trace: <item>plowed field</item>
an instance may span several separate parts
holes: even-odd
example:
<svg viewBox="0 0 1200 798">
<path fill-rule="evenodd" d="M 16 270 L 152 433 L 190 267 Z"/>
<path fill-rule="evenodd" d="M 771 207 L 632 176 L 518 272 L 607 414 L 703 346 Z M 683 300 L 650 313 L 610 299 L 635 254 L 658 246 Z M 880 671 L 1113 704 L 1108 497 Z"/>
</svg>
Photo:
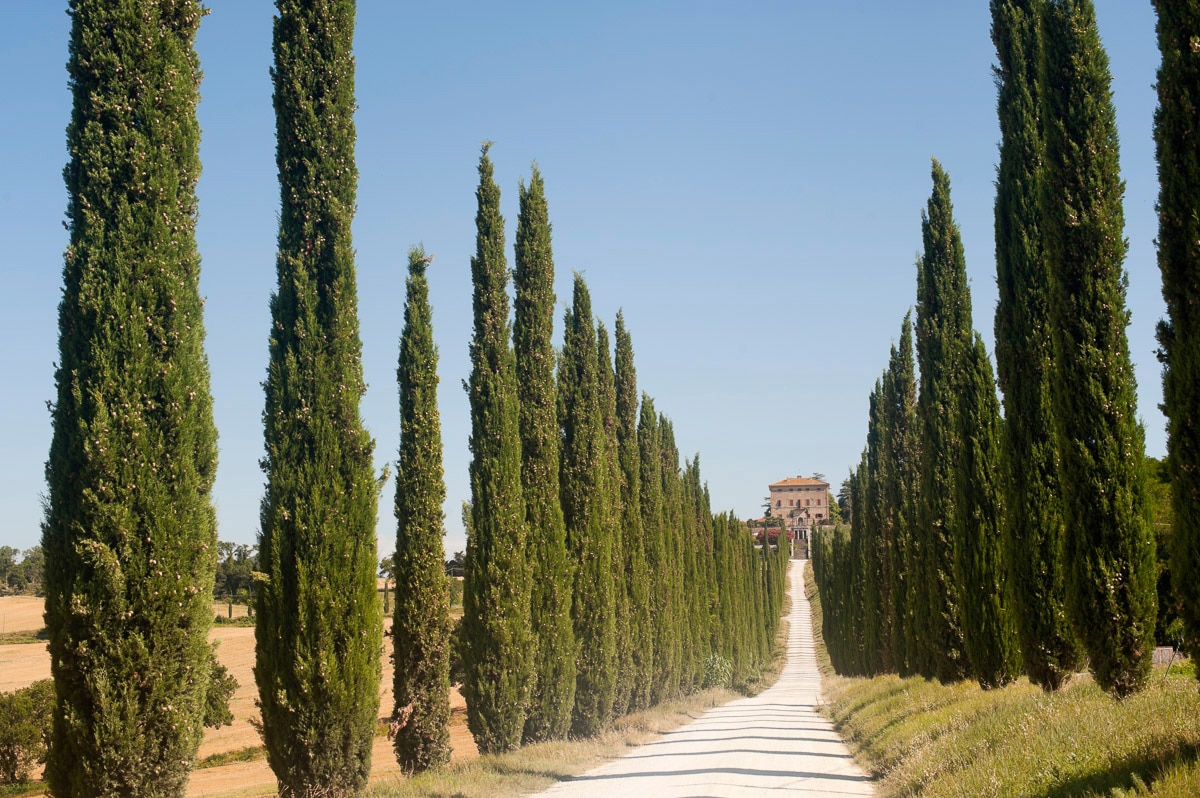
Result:
<svg viewBox="0 0 1200 798">
<path fill-rule="evenodd" d="M 235 720 L 232 726 L 207 730 L 199 752 L 199 758 L 261 745 L 260 739 L 249 719 L 257 714 L 253 673 L 254 655 L 254 628 L 217 626 L 210 633 L 210 639 L 218 641 L 218 659 L 240 683 L 230 705 Z M 189 796 L 221 796 L 275 794 L 275 779 L 264 758 L 194 771 L 189 786 Z M 50 677 L 50 659 L 44 643 L 0 645 L 0 691 L 8 692 L 28 685 L 37 680 Z M 8 626 L 6 631 L 32 631 L 42 627 L 42 601 L 25 597 L 2 597 L 0 601 L 0 616 Z M 465 703 L 457 690 L 452 690 L 451 740 L 456 760 L 478 755 L 465 721 Z M 378 737 L 374 747 L 372 778 L 398 772 L 390 741 L 384 737 Z M 391 639 L 385 638 L 380 714 L 388 715 L 392 707 L 392 667 L 386 651 Z"/>
</svg>

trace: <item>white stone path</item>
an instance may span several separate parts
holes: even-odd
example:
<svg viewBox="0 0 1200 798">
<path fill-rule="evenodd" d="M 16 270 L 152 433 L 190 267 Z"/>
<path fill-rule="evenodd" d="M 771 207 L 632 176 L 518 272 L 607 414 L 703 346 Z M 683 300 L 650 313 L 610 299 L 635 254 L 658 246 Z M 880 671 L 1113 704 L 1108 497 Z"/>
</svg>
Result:
<svg viewBox="0 0 1200 798">
<path fill-rule="evenodd" d="M 820 796 L 873 796 L 872 783 L 856 765 L 831 724 L 814 710 L 820 695 L 820 676 L 816 666 L 809 605 L 803 591 L 803 561 L 791 562 L 792 601 L 787 663 L 777 684 L 755 697 L 737 700 L 707 712 L 697 720 L 592 771 L 563 782 L 539 795 L 559 798 L 729 798 L 764 795 L 809 798 Z"/>
</svg>

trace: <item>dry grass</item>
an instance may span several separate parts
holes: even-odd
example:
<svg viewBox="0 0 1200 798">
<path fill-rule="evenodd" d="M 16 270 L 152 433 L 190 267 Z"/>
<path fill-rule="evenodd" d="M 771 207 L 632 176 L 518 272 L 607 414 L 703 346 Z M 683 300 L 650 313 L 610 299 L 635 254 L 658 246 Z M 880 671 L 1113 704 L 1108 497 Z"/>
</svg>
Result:
<svg viewBox="0 0 1200 798">
<path fill-rule="evenodd" d="M 1200 793 L 1200 693 L 1190 667 L 1156 671 L 1147 688 L 1137 695 L 1118 702 L 1099 689 L 1087 675 L 1076 676 L 1067 688 L 1049 695 L 1023 679 L 1004 689 L 985 691 L 970 682 L 945 685 L 919 678 L 902 679 L 893 675 L 867 679 L 850 679 L 833 676 L 826 657 L 823 664 L 827 714 L 850 744 L 860 765 L 879 779 L 878 796 L 1038 796 L 1043 798 L 1141 796 L 1192 798 Z M 819 605 L 814 603 L 814 618 L 819 625 Z"/>
</svg>

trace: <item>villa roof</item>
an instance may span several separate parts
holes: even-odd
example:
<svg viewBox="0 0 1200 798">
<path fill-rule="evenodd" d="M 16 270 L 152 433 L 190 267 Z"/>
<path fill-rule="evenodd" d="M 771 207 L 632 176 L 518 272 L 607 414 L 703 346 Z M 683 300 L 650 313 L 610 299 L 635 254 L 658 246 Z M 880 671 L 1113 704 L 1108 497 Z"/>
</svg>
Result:
<svg viewBox="0 0 1200 798">
<path fill-rule="evenodd" d="M 820 487 L 829 488 L 829 483 L 816 479 L 799 477 L 789 478 L 769 485 L 769 488 L 786 487 Z"/>
</svg>

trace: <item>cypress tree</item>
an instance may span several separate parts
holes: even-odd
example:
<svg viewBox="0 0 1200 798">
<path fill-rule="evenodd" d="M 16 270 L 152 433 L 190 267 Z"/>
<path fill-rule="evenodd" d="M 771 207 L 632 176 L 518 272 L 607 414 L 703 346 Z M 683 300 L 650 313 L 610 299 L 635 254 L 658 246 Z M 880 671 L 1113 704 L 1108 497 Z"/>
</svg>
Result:
<svg viewBox="0 0 1200 798">
<path fill-rule="evenodd" d="M 630 629 L 633 664 L 633 688 L 629 708 L 634 711 L 644 709 L 650 705 L 654 660 L 654 632 L 651 601 L 651 586 L 642 520 L 640 451 L 637 432 L 638 406 L 637 386 L 632 339 L 625 326 L 623 316 L 619 311 L 616 319 L 615 334 L 616 346 L 615 361 L 616 425 L 619 464 L 621 473 L 620 492 L 621 518 L 625 560 L 623 565 L 630 609 Z"/>
<path fill-rule="evenodd" d="M 509 310 L 500 191 L 493 178 L 493 167 L 488 157 L 489 143 L 483 144 L 479 164 L 476 254 L 471 260 L 473 286 L 474 332 L 470 348 L 472 367 L 468 388 L 471 411 L 471 530 L 468 538 L 464 576 L 463 659 L 468 726 L 481 753 L 499 753 L 517 748 L 522 740 L 531 680 L 530 569 L 526 553 L 527 539 L 526 506 L 521 487 L 521 449 L 515 355 L 510 345 Z"/>
<path fill-rule="evenodd" d="M 614 620 L 615 626 L 615 678 L 613 716 L 619 717 L 628 713 L 634 687 L 633 661 L 630 599 L 625 576 L 625 545 L 620 492 L 621 477 L 616 426 L 616 404 L 615 377 L 608 334 L 603 322 L 596 321 L 598 401 L 605 440 L 605 479 L 604 502 L 605 536 L 611 540 Z"/>
<path fill-rule="evenodd" d="M 398 372 L 401 438 L 397 468 L 395 509 L 397 532 L 394 566 L 396 588 L 393 630 L 395 752 L 402 771 L 420 771 L 449 762 L 449 651 L 450 619 L 442 540 L 445 496 L 440 419 L 437 403 L 437 350 L 433 340 L 426 270 L 431 259 L 418 247 L 409 252 L 405 325 L 401 338 Z"/>
<path fill-rule="evenodd" d="M 57 697 L 45 776 L 53 794 L 62 796 L 183 795 L 200 738 L 213 661 L 207 638 L 217 553 L 216 520 L 210 496 L 218 458 L 198 283 L 200 262 L 195 242 L 199 135 L 196 113 L 200 73 L 193 45 L 203 8 L 186 0 L 116 5 L 95 0 L 73 0 L 69 68 L 73 105 L 67 135 L 70 159 L 65 171 L 70 242 L 64 262 L 52 441 L 46 466 L 48 489 L 42 543 L 45 558 L 46 622 Z"/>
<path fill-rule="evenodd" d="M 995 207 L 997 280 L 999 295 L 995 318 L 997 375 L 1004 395 L 1003 447 L 1004 529 L 1005 551 L 1024 666 L 1030 680 L 1048 690 L 1058 689 L 1079 665 L 1079 647 L 1067 617 L 1062 539 L 1065 533 L 1051 392 L 1055 378 L 1049 310 L 1051 272 L 1043 249 L 1040 198 L 1046 146 L 1040 120 L 1042 96 L 1039 74 L 1043 52 L 1041 26 L 1046 0 L 991 0 L 992 32 L 999 63 L 996 72 L 1001 139 Z"/>
<path fill-rule="evenodd" d="M 558 415 L 562 433 L 560 491 L 569 547 L 575 564 L 572 613 L 578 648 L 575 702 L 572 718 L 572 734 L 590 737 L 607 727 L 612 719 L 616 674 L 616 629 L 612 539 L 610 535 L 606 439 L 600 405 L 596 332 L 592 317 L 589 291 L 581 276 L 576 273 L 572 306 L 564 316 L 564 342 L 559 371 Z"/>
<path fill-rule="evenodd" d="M 738 640 L 736 634 L 736 619 L 733 612 L 734 606 L 734 599 L 732 579 L 733 567 L 732 555 L 733 533 L 729 514 L 723 513 L 714 519 L 714 556 L 717 593 L 716 614 L 717 627 L 715 652 L 728 661 L 731 667 L 735 667 L 738 660 Z"/>
<path fill-rule="evenodd" d="M 1157 86 L 1160 103 L 1155 116 L 1155 135 L 1160 178 L 1158 257 L 1168 315 L 1159 325 L 1160 358 L 1164 364 L 1163 378 L 1164 410 L 1168 419 L 1168 467 L 1171 473 L 1174 516 L 1172 569 L 1175 586 L 1180 597 L 1186 638 L 1192 651 L 1200 645 L 1200 415 L 1196 410 L 1200 402 L 1200 309 L 1195 308 L 1195 299 L 1200 293 L 1200 205 L 1197 194 L 1200 183 L 1200 140 L 1196 122 L 1200 66 L 1196 62 L 1194 44 L 1200 37 L 1200 14 L 1195 3 L 1182 0 L 1156 0 L 1158 41 L 1162 57 Z"/>
<path fill-rule="evenodd" d="M 966 650 L 975 676 L 984 689 L 1002 687 L 1015 679 L 1020 669 L 1020 654 L 1008 587 L 1008 575 L 1002 559 L 1003 502 L 1001 497 L 1000 460 L 1000 415 L 992 370 L 982 338 L 976 332 L 974 344 L 964 358 L 962 387 L 959 393 L 959 471 L 956 477 L 955 562 L 957 579 L 961 592 L 960 616 Z"/>
<path fill-rule="evenodd" d="M 375 529 L 378 492 L 372 458 L 373 442 L 361 423 L 358 404 L 364 391 L 351 228 L 356 193 L 353 42 L 355 7 L 353 0 L 279 0 L 274 29 L 274 95 L 281 202 L 277 265 L 278 284 L 271 301 L 270 361 L 266 383 L 265 425 L 267 490 L 261 509 L 260 564 L 268 578 L 257 590 L 256 673 L 267 757 L 283 791 L 299 795 L 357 794 L 367 783 L 378 714 L 382 620 L 376 592 L 377 551 Z"/>
<path fill-rule="evenodd" d="M 954 574 L 955 479 L 958 472 L 957 418 L 962 362 L 971 341 L 971 309 L 961 237 L 953 218 L 949 177 L 935 159 L 932 168 L 933 190 L 922 218 L 924 252 L 918 261 L 917 346 L 920 380 L 917 410 L 923 445 L 919 483 L 921 540 L 923 568 L 921 575 L 923 597 L 919 622 L 923 644 L 918 670 L 922 675 L 947 682 L 965 679 L 969 670 L 957 608 L 961 605 L 961 593 Z"/>
<path fill-rule="evenodd" d="M 694 634 L 697 651 L 697 689 L 706 686 L 707 664 L 711 655 L 717 653 L 715 645 L 716 623 L 716 601 L 713 553 L 713 530 L 714 518 L 711 508 L 711 499 L 707 486 L 701 478 L 699 453 L 696 453 L 684 471 L 686 490 L 694 497 L 694 529 L 692 541 L 695 566 L 694 581 L 687 589 L 687 593 L 693 604 Z M 786 538 L 777 547 L 777 551 L 787 551 Z M 768 637 L 774 640 L 773 633 Z"/>
<path fill-rule="evenodd" d="M 652 398 L 643 394 L 639 415 L 638 434 L 640 469 L 640 499 L 647 561 L 650 578 L 653 631 L 653 681 L 651 693 L 651 704 L 660 703 L 668 697 L 668 684 L 677 654 L 671 626 L 670 564 L 666 538 L 664 534 L 661 450 L 661 438 L 657 413 Z"/>
<path fill-rule="evenodd" d="M 853 508 L 859 508 L 854 515 L 855 520 L 845 540 L 845 549 L 839 553 L 845 572 L 839 574 L 839 589 L 845 598 L 843 626 L 839 633 L 843 638 L 845 674 L 862 675 L 864 671 L 862 650 L 863 646 L 863 593 L 860 587 L 862 564 L 857 538 L 865 524 L 866 513 L 861 494 L 861 476 L 866 455 L 864 450 L 857 469 L 851 471 L 848 479 Z"/>
<path fill-rule="evenodd" d="M 894 666 L 890 649 L 892 623 L 890 614 L 892 578 L 885 553 L 890 547 L 890 535 L 884 524 L 886 510 L 883 489 L 886 467 L 883 449 L 886 419 L 883 378 L 877 380 L 869 402 L 869 417 L 867 443 L 862 467 L 859 472 L 861 497 L 860 534 L 855 536 L 859 543 L 863 569 L 860 587 L 863 597 L 864 669 L 870 675 L 892 670 Z"/>
<path fill-rule="evenodd" d="M 1155 546 L 1148 519 L 1143 470 L 1143 433 L 1136 414 L 1136 391 L 1126 334 L 1123 211 L 1116 122 L 1107 57 L 1101 44 L 1091 0 L 1057 0 L 1049 6 L 1046 34 L 1047 177 L 1043 191 L 1044 241 L 1052 270 L 1050 314 L 1057 374 L 1052 389 L 1059 445 L 1066 530 L 1064 553 L 1068 569 L 1068 607 L 1098 684 L 1119 697 L 1138 691 L 1148 679 L 1157 607 Z"/>
<path fill-rule="evenodd" d="M 680 527 L 680 537 L 682 564 L 681 600 L 685 615 L 684 643 L 687 654 L 687 669 L 682 675 L 681 689 L 686 693 L 694 692 L 701 684 L 704 653 L 702 649 L 703 627 L 700 617 L 700 600 L 705 593 L 698 566 L 699 510 L 699 486 L 693 486 L 691 473 L 694 463 L 685 459 L 680 481 L 682 515 Z"/>
<path fill-rule="evenodd" d="M 687 645 L 687 610 L 683 594 L 684 564 L 681 535 L 682 521 L 682 495 L 679 471 L 679 453 L 675 440 L 673 424 L 661 411 L 658 419 L 660 464 L 659 471 L 662 488 L 662 530 L 667 566 L 664 576 L 669 594 L 668 607 L 668 633 L 671 639 L 672 657 L 667 675 L 665 695 L 672 698 L 680 695 L 682 680 L 689 665 L 688 658 L 690 654 Z M 753 584 L 747 584 L 748 595 L 754 597 Z"/>
<path fill-rule="evenodd" d="M 916 406 L 917 402 L 913 352 L 911 312 L 903 320 L 899 345 L 892 348 L 885 385 L 885 396 L 887 403 L 884 451 L 890 467 L 883 493 L 892 528 L 893 616 L 892 644 L 898 672 L 904 677 L 915 673 L 919 654 L 916 630 L 917 597 L 920 589 L 918 540 L 916 532 L 917 485 L 919 476 L 920 446 L 917 434 Z"/>
<path fill-rule="evenodd" d="M 542 176 L 535 165 L 528 188 L 519 186 L 520 209 L 516 233 L 514 282 L 516 290 L 514 336 L 522 454 L 521 474 L 529 533 L 528 550 L 531 571 L 532 687 L 523 736 L 525 742 L 566 738 L 574 702 L 576 649 L 571 612 L 572 572 L 568 556 L 559 485 L 559 429 L 556 416 L 555 354 L 551 339 L 555 298 L 551 230 Z"/>
</svg>

